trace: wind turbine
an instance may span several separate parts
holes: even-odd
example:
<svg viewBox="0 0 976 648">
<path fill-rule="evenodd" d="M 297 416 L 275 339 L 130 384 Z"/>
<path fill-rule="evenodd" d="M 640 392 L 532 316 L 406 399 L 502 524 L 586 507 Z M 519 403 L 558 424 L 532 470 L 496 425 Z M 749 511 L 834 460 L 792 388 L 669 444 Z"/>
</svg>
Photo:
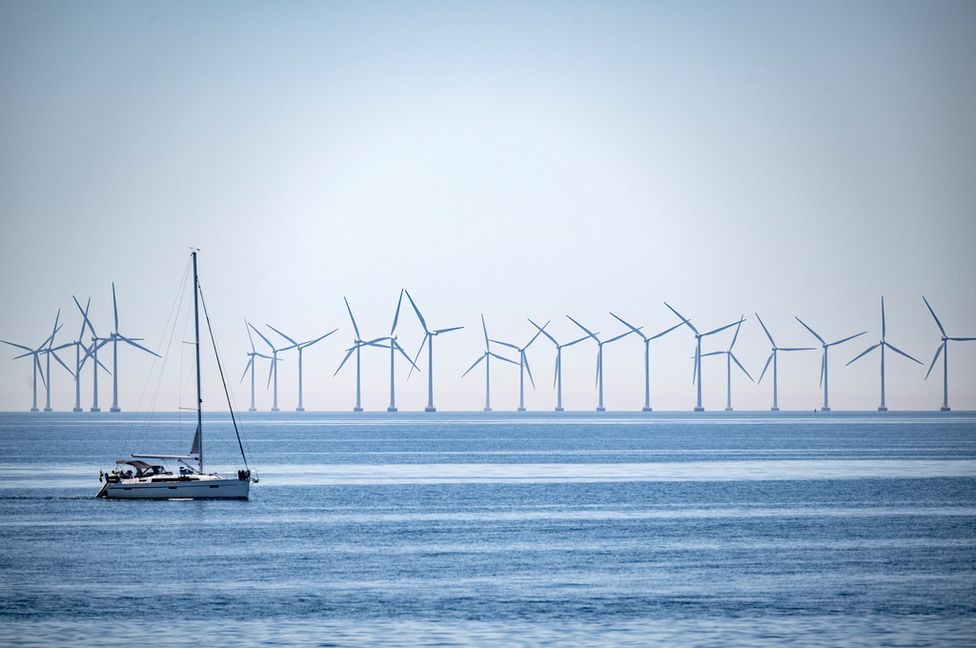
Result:
<svg viewBox="0 0 976 648">
<path fill-rule="evenodd" d="M 756 314 L 757 319 L 770 342 L 771 346 L 771 351 L 758 381 L 761 382 L 771 362 L 773 367 L 773 398 L 771 411 L 779 411 L 778 402 L 778 383 L 777 360 L 779 351 L 788 352 L 815 350 L 811 347 L 801 347 L 781 348 L 777 346 L 769 331 L 757 313 Z"/>
<path fill-rule="evenodd" d="M 415 364 L 426 343 L 428 350 L 428 401 L 424 412 L 436 412 L 433 400 L 433 338 L 439 335 L 465 328 L 462 326 L 452 327 L 432 330 L 428 328 L 427 324 L 415 302 L 410 295 L 408 291 L 405 291 L 408 298 L 420 323 L 424 330 L 425 334 L 421 344 L 413 361 Z M 412 367 L 407 378 L 412 374 Z"/>
<path fill-rule="evenodd" d="M 60 329 L 59 323 L 60 313 L 60 308 L 57 313 L 52 333 L 48 340 L 46 347 L 42 351 L 46 357 L 46 367 L 45 371 L 47 378 L 45 385 L 45 404 L 44 411 L 48 412 L 52 411 L 51 402 L 51 392 L 52 378 L 50 361 L 52 356 L 74 378 L 74 374 L 70 369 L 55 352 L 69 345 L 64 345 L 56 348 L 52 348 L 53 341 Z"/>
<path fill-rule="evenodd" d="M 241 380 L 242 382 L 249 371 L 250 373 L 250 403 L 249 412 L 256 412 L 255 401 L 255 376 L 256 358 L 259 358 L 271 360 L 271 357 L 257 352 L 252 337 L 249 323 L 245 320 L 245 329 L 248 335 L 250 344 L 252 350 L 246 354 L 248 358 Z"/>
<path fill-rule="evenodd" d="M 0 341 L 8 345 L 22 350 L 26 352 L 13 358 L 18 359 L 31 356 L 33 360 L 32 403 L 30 411 L 35 412 L 39 411 L 37 405 L 37 380 L 39 374 L 43 385 L 47 385 L 43 368 L 40 363 L 39 357 L 45 350 L 52 340 L 53 335 L 44 340 L 36 349 L 29 346 L 3 340 Z"/>
<path fill-rule="evenodd" d="M 642 411 L 647 412 L 653 411 L 650 404 L 649 369 L 649 352 L 650 342 L 663 336 L 673 331 L 686 322 L 682 321 L 675 325 L 663 331 L 652 336 L 645 336 L 641 330 L 642 327 L 636 327 L 611 312 L 610 315 L 628 327 L 642 339 L 644 343 L 644 376 L 645 380 L 644 403 Z"/>
<path fill-rule="evenodd" d="M 79 301 L 73 295 L 73 299 L 82 317 L 81 329 L 77 339 L 54 348 L 55 351 L 74 346 L 75 350 L 75 369 L 74 373 L 75 383 L 75 405 L 73 409 L 74 412 L 81 412 L 81 392 L 80 385 L 81 371 L 85 362 L 89 356 L 89 351 L 90 347 L 84 343 L 85 329 L 91 330 L 93 337 L 95 334 L 94 329 L 88 317 L 91 299 L 88 299 L 84 308 L 82 308 Z M 96 374 L 98 366 L 107 372 L 107 368 L 101 363 L 96 361 L 95 368 Z M 85 350 L 85 356 L 81 355 L 81 350 Z"/>
<path fill-rule="evenodd" d="M 114 309 L 114 329 L 111 333 L 109 339 L 112 343 L 113 347 L 113 368 L 112 372 L 113 380 L 113 403 L 110 411 L 116 413 L 121 411 L 118 404 L 118 342 L 122 341 L 132 346 L 159 358 L 158 354 L 143 346 L 137 343 L 134 338 L 123 336 L 119 331 L 119 321 L 115 285 L 112 281 L 113 311 Z"/>
<path fill-rule="evenodd" d="M 604 345 L 614 342 L 635 332 L 629 329 L 625 332 L 607 340 L 600 340 L 597 333 L 592 332 L 570 316 L 566 315 L 567 318 L 586 333 L 588 337 L 593 339 L 596 343 L 598 348 L 596 363 L 596 381 L 598 389 L 598 402 L 596 411 L 601 412 L 605 412 L 604 401 L 603 376 L 603 349 Z"/>
<path fill-rule="evenodd" d="M 562 404 L 562 389 L 561 366 L 561 359 L 562 349 L 572 346 L 589 338 L 589 335 L 585 335 L 568 343 L 561 344 L 552 336 L 536 323 L 530 319 L 528 320 L 548 339 L 553 343 L 556 349 L 554 385 L 557 391 L 557 399 L 555 411 L 560 412 L 564 411 Z"/>
<path fill-rule="evenodd" d="M 887 348 L 923 366 L 923 363 L 906 353 L 898 349 L 886 341 L 886 324 L 884 304 L 884 299 L 882 296 L 881 301 L 881 311 L 882 333 L 881 340 L 876 344 L 871 346 L 848 362 L 847 366 L 876 349 L 880 347 L 881 351 L 881 384 L 881 399 L 878 412 L 887 412 L 885 397 L 885 349 Z"/>
<path fill-rule="evenodd" d="M 298 353 L 298 403 L 296 409 L 297 412 L 304 412 L 303 401 L 303 377 L 302 363 L 303 353 L 304 349 L 313 345 L 337 331 L 339 329 L 334 329 L 317 338 L 302 342 L 298 342 L 270 324 L 266 324 L 269 328 L 290 342 L 291 346 L 283 347 L 280 351 L 287 351 L 292 349 L 296 349 Z"/>
<path fill-rule="evenodd" d="M 91 333 L 91 344 L 86 348 L 86 352 L 80 363 L 82 367 L 89 357 L 93 358 L 92 389 L 92 405 L 89 411 L 95 413 L 100 412 L 98 400 L 98 367 L 111 374 L 105 365 L 98 360 L 98 349 L 111 341 L 112 337 L 99 337 L 96 332 L 89 318 L 85 315 L 86 324 Z M 87 313 L 87 306 L 84 312 Z"/>
<path fill-rule="evenodd" d="M 401 289 L 394 318 L 389 335 L 363 343 L 362 346 L 372 346 L 382 348 L 388 348 L 390 351 L 390 401 L 387 412 L 397 412 L 395 397 L 395 355 L 397 351 L 410 363 L 412 367 L 411 371 L 415 369 L 419 372 L 419 369 L 413 361 L 409 357 L 398 342 L 395 333 L 398 323 L 399 315 L 402 304 L 402 298 L 405 291 Z"/>
<path fill-rule="evenodd" d="M 943 357 L 943 401 L 940 411 L 949 412 L 950 408 L 948 402 L 948 341 L 975 341 L 976 337 L 952 337 L 948 336 L 941 322 L 934 312 L 934 311 L 923 295 L 923 300 L 934 319 L 941 333 L 941 342 L 937 349 L 935 355 L 926 375 L 926 381 L 941 353 Z"/>
<path fill-rule="evenodd" d="M 795 319 L 809 331 L 822 345 L 822 355 L 820 379 L 820 385 L 823 390 L 823 405 L 820 411 L 825 412 L 830 412 L 828 394 L 828 380 L 829 376 L 828 353 L 830 347 L 836 346 L 856 338 L 867 333 L 865 331 L 828 343 L 817 333 L 809 326 L 799 318 L 795 316 Z"/>
<path fill-rule="evenodd" d="M 750 380 L 754 382 L 752 377 L 733 353 L 733 348 L 736 342 L 741 327 L 741 323 L 745 321 L 743 316 L 737 324 L 733 338 L 727 350 L 725 351 L 716 351 L 702 354 L 702 357 L 706 357 L 720 355 L 726 355 L 727 371 L 727 402 L 725 411 L 729 412 L 733 411 L 731 399 L 731 369 L 733 361 L 738 367 Z"/>
<path fill-rule="evenodd" d="M 696 341 L 693 375 L 693 383 L 697 382 L 697 399 L 694 411 L 699 412 L 705 411 L 702 405 L 701 352 L 701 342 L 702 338 L 715 334 L 741 323 L 743 319 L 702 333 L 686 318 L 679 313 L 666 302 L 664 302 L 667 307 L 693 331 Z"/>
<path fill-rule="evenodd" d="M 489 339 L 483 315 L 481 315 L 484 336 L 485 350 L 483 354 L 462 374 L 462 378 L 477 366 L 480 362 L 485 361 L 486 371 L 486 380 L 485 405 L 484 412 L 492 412 L 490 402 L 490 359 L 493 357 L 497 359 L 514 365 L 518 365 L 518 363 L 495 353 L 490 350 Z"/>
<path fill-rule="evenodd" d="M 271 358 L 271 362 L 269 367 L 268 386 L 270 386 L 273 378 L 273 403 L 270 411 L 275 412 L 280 411 L 278 405 L 278 383 L 277 376 L 278 363 L 281 359 L 277 356 L 283 349 L 274 346 L 272 342 L 254 326 L 245 320 L 246 324 L 256 333 L 260 336 L 263 341 L 268 345 L 272 352 Z"/>
<path fill-rule="evenodd" d="M 357 324 L 350 307 L 348 300 L 344 297 L 345 304 L 352 323 L 355 336 L 353 346 L 348 349 L 345 356 L 334 373 L 335 377 L 354 352 L 356 356 L 356 399 L 353 411 L 358 413 L 363 411 L 361 400 L 361 350 L 363 346 L 367 346 L 368 342 L 362 340 Z M 378 341 L 384 338 L 377 338 Z"/>
<path fill-rule="evenodd" d="M 490 341 L 516 350 L 519 354 L 519 365 L 520 369 L 519 382 L 519 406 L 517 411 L 521 412 L 525 412 L 524 399 L 524 375 L 527 370 L 533 388 L 535 388 L 534 379 L 531 372 L 525 351 L 538 337 L 549 323 L 548 321 L 524 346 L 520 347 L 516 345 L 498 340 L 490 339 Z"/>
</svg>

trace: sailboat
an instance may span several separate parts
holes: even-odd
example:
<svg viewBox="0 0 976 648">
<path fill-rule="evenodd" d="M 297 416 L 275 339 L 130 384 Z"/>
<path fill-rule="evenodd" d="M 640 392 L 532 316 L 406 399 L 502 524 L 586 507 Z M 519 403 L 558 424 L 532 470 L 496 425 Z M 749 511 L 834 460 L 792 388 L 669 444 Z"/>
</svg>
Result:
<svg viewBox="0 0 976 648">
<path fill-rule="evenodd" d="M 202 296 L 197 270 L 197 250 L 191 252 L 193 276 L 197 417 L 197 425 L 190 451 L 187 455 L 132 454 L 130 458 L 117 460 L 115 469 L 99 475 L 102 486 L 95 497 L 117 499 L 248 499 L 251 481 L 258 482 L 251 474 L 232 407 L 228 396 L 228 403 L 244 465 L 234 476 L 205 472 L 204 467 L 200 353 L 200 332 L 199 309 Z M 175 461 L 179 463 L 179 472 L 173 472 L 158 462 Z M 223 373 L 218 355 L 217 363 L 223 382 Z M 207 316 L 208 329 L 212 339 L 213 333 Z M 224 382 L 225 395 L 229 393 Z M 206 315 L 206 302 L 202 304 Z"/>
</svg>

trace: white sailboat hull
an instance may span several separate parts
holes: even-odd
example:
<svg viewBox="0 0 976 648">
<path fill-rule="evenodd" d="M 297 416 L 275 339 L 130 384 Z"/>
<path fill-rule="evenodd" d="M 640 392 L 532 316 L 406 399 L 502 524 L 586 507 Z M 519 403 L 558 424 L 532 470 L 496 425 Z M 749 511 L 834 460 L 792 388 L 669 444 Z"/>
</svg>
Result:
<svg viewBox="0 0 976 648">
<path fill-rule="evenodd" d="M 116 482 L 104 484 L 98 496 L 113 499 L 232 499 L 245 500 L 249 498 L 250 479 L 226 478 L 208 475 L 200 478 L 181 481 L 161 481 L 126 479 Z"/>
</svg>

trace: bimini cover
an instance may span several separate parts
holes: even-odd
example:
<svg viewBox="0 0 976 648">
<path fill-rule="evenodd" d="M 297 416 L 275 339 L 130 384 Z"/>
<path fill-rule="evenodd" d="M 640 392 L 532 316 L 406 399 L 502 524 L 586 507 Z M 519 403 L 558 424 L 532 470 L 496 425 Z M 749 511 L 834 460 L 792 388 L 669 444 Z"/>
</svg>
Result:
<svg viewBox="0 0 976 648">
<path fill-rule="evenodd" d="M 140 473 L 148 469 L 152 467 L 145 462 L 137 460 L 127 459 L 120 459 L 115 463 L 126 465 L 130 465 L 137 469 Z"/>
</svg>

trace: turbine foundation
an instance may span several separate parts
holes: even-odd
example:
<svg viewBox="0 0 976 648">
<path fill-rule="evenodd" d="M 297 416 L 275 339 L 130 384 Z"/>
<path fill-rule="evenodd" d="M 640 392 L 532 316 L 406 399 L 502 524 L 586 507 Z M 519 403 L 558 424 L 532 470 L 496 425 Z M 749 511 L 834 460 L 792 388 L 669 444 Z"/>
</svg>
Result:
<svg viewBox="0 0 976 648">
<path fill-rule="evenodd" d="M 121 408 L 116 407 L 112 407 L 111 409 L 110 407 L 110 412 L 117 413 L 121 412 Z"/>
<path fill-rule="evenodd" d="M 95 407 L 91 407 L 89 411 L 95 413 L 97 413 L 101 411 L 100 408 Z M 36 411 L 35 409 L 34 411 Z"/>
<path fill-rule="evenodd" d="M 388 407 L 387 410 L 387 412 L 396 412 L 399 410 L 395 407 Z"/>
<path fill-rule="evenodd" d="M 82 408 L 76 407 L 71 410 L 74 412 L 81 412 L 83 411 Z"/>
<path fill-rule="evenodd" d="M 732 412 L 733 410 L 733 408 L 731 407 L 726 407 L 724 411 L 728 412 Z"/>
<path fill-rule="evenodd" d="M 362 412 L 364 408 L 360 407 L 354 407 L 353 410 L 355 412 Z"/>
<path fill-rule="evenodd" d="M 877 411 L 880 412 L 887 412 L 889 408 L 885 407 L 879 407 Z"/>
<path fill-rule="evenodd" d="M 270 411 L 275 412 L 279 412 L 280 410 L 280 409 L 276 407 L 272 407 Z"/>
<path fill-rule="evenodd" d="M 485 407 L 483 411 L 486 412 L 490 412 L 493 410 L 489 407 Z"/>
<path fill-rule="evenodd" d="M 825 407 L 820 409 L 821 412 L 829 413 L 832 410 L 828 407 Z"/>
<path fill-rule="evenodd" d="M 777 407 L 773 407 L 769 410 L 775 412 L 777 412 L 781 410 Z"/>
<path fill-rule="evenodd" d="M 428 413 L 436 412 L 436 408 L 434 407 L 425 407 L 424 411 Z"/>
<path fill-rule="evenodd" d="M 653 411 L 651 407 L 643 407 L 641 411 L 644 412 L 649 412 Z"/>
<path fill-rule="evenodd" d="M 698 412 L 703 412 L 705 411 L 703 407 L 696 406 L 693 411 Z"/>
<path fill-rule="evenodd" d="M 523 412 L 527 410 L 523 407 L 516 408 L 518 412 Z"/>
<path fill-rule="evenodd" d="M 46 407 L 45 407 L 43 411 L 48 412 L 54 411 L 51 409 L 53 408 Z"/>
<path fill-rule="evenodd" d="M 564 410 L 564 408 L 560 407 L 556 407 L 554 411 L 559 412 L 563 412 Z"/>
<path fill-rule="evenodd" d="M 939 408 L 941 412 L 950 412 L 951 410 L 951 408 L 947 406 L 943 406 Z"/>
<path fill-rule="evenodd" d="M 29 409 L 31 410 L 29 411 L 34 412 L 38 412 L 39 410 L 38 408 L 34 407 L 33 407 Z"/>
<path fill-rule="evenodd" d="M 296 407 L 296 412 L 304 412 L 305 410 L 305 408 L 301 407 Z"/>
<path fill-rule="evenodd" d="M 606 411 L 605 407 L 597 407 L 596 410 L 598 412 L 604 412 Z"/>
</svg>

